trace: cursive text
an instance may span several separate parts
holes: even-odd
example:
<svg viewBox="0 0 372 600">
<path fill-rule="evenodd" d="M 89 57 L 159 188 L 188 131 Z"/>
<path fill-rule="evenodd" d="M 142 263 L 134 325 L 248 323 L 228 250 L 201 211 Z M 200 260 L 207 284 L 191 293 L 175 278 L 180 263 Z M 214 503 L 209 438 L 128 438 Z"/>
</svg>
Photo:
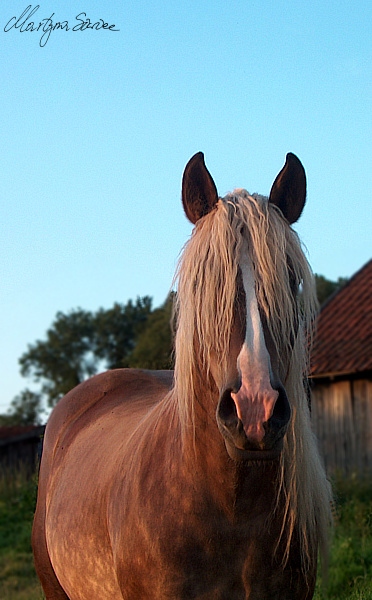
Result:
<svg viewBox="0 0 372 600">
<path fill-rule="evenodd" d="M 41 35 L 39 42 L 40 47 L 44 47 L 48 41 L 52 31 L 60 30 L 77 32 L 78 31 L 92 30 L 97 31 L 101 30 L 114 31 L 120 31 L 115 24 L 110 24 L 106 22 L 101 18 L 96 21 L 91 21 L 85 12 L 80 12 L 75 18 L 76 24 L 70 25 L 68 20 L 60 21 L 53 21 L 54 14 L 39 21 L 32 20 L 35 14 L 39 9 L 40 5 L 33 7 L 30 4 L 19 17 L 15 16 L 11 17 L 4 27 L 4 32 L 6 33 L 13 29 L 17 30 L 21 33 L 28 32 L 39 32 Z"/>
</svg>

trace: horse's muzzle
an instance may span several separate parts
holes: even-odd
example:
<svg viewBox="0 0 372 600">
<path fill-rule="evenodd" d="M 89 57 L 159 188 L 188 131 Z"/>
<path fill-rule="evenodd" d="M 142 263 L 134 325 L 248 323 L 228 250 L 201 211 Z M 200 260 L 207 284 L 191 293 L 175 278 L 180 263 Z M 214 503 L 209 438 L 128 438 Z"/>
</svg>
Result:
<svg viewBox="0 0 372 600">
<path fill-rule="evenodd" d="M 244 460 L 249 461 L 256 460 L 272 460 L 278 457 L 282 451 L 283 441 L 291 415 L 291 410 L 285 388 L 279 385 L 276 389 L 278 393 L 278 397 L 275 403 L 273 411 L 269 419 L 263 425 L 265 432 L 263 439 L 259 441 L 251 439 L 247 436 L 242 422 L 238 417 L 235 403 L 231 395 L 233 389 L 226 389 L 221 396 L 217 408 L 216 415 L 218 426 L 224 438 L 227 450 L 231 458 L 235 460 Z"/>
</svg>

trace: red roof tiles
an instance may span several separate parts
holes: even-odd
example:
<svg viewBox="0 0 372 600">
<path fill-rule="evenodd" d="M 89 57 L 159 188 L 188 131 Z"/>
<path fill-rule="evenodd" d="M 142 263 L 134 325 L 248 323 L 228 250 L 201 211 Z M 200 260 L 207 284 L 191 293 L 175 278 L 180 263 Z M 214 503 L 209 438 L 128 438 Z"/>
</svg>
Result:
<svg viewBox="0 0 372 600">
<path fill-rule="evenodd" d="M 322 307 L 319 315 L 316 334 L 311 363 L 311 377 L 318 377 L 330 375 L 350 374 L 372 370 L 372 259 L 359 271 L 333 296 Z"/>
</svg>

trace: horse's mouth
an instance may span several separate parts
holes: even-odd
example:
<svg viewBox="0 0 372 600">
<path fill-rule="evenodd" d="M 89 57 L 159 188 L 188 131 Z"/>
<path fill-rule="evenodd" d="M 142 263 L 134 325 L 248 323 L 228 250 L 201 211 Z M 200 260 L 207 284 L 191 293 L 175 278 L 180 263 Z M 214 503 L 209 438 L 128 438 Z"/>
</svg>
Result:
<svg viewBox="0 0 372 600">
<path fill-rule="evenodd" d="M 237 462 L 245 461 L 246 462 L 267 462 L 276 460 L 280 457 L 283 447 L 283 440 L 279 440 L 274 448 L 270 450 L 257 450 L 242 449 L 238 447 L 226 436 L 224 436 L 225 445 L 228 454 L 231 459 Z"/>
<path fill-rule="evenodd" d="M 279 395 L 272 415 L 268 421 L 263 426 L 265 433 L 263 439 L 259 441 L 250 439 L 246 434 L 243 423 L 238 417 L 235 404 L 231 394 L 233 390 L 229 389 L 225 390 L 221 396 L 218 405 L 216 415 L 218 426 L 225 441 L 226 448 L 229 455 L 234 461 L 268 461 L 277 459 L 281 454 L 283 447 L 283 439 L 286 433 L 291 414 L 289 402 L 284 388 L 278 389 Z"/>
</svg>

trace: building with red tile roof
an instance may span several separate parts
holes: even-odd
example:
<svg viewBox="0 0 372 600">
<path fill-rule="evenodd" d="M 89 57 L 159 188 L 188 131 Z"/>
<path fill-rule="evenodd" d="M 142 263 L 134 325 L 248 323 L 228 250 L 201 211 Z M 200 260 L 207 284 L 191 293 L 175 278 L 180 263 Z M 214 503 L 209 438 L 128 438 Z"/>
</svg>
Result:
<svg viewBox="0 0 372 600">
<path fill-rule="evenodd" d="M 321 307 L 311 362 L 312 400 L 312 421 L 319 445 L 327 470 L 331 472 L 338 471 L 345 473 L 372 473 L 372 259 L 339 290 Z"/>
</svg>

